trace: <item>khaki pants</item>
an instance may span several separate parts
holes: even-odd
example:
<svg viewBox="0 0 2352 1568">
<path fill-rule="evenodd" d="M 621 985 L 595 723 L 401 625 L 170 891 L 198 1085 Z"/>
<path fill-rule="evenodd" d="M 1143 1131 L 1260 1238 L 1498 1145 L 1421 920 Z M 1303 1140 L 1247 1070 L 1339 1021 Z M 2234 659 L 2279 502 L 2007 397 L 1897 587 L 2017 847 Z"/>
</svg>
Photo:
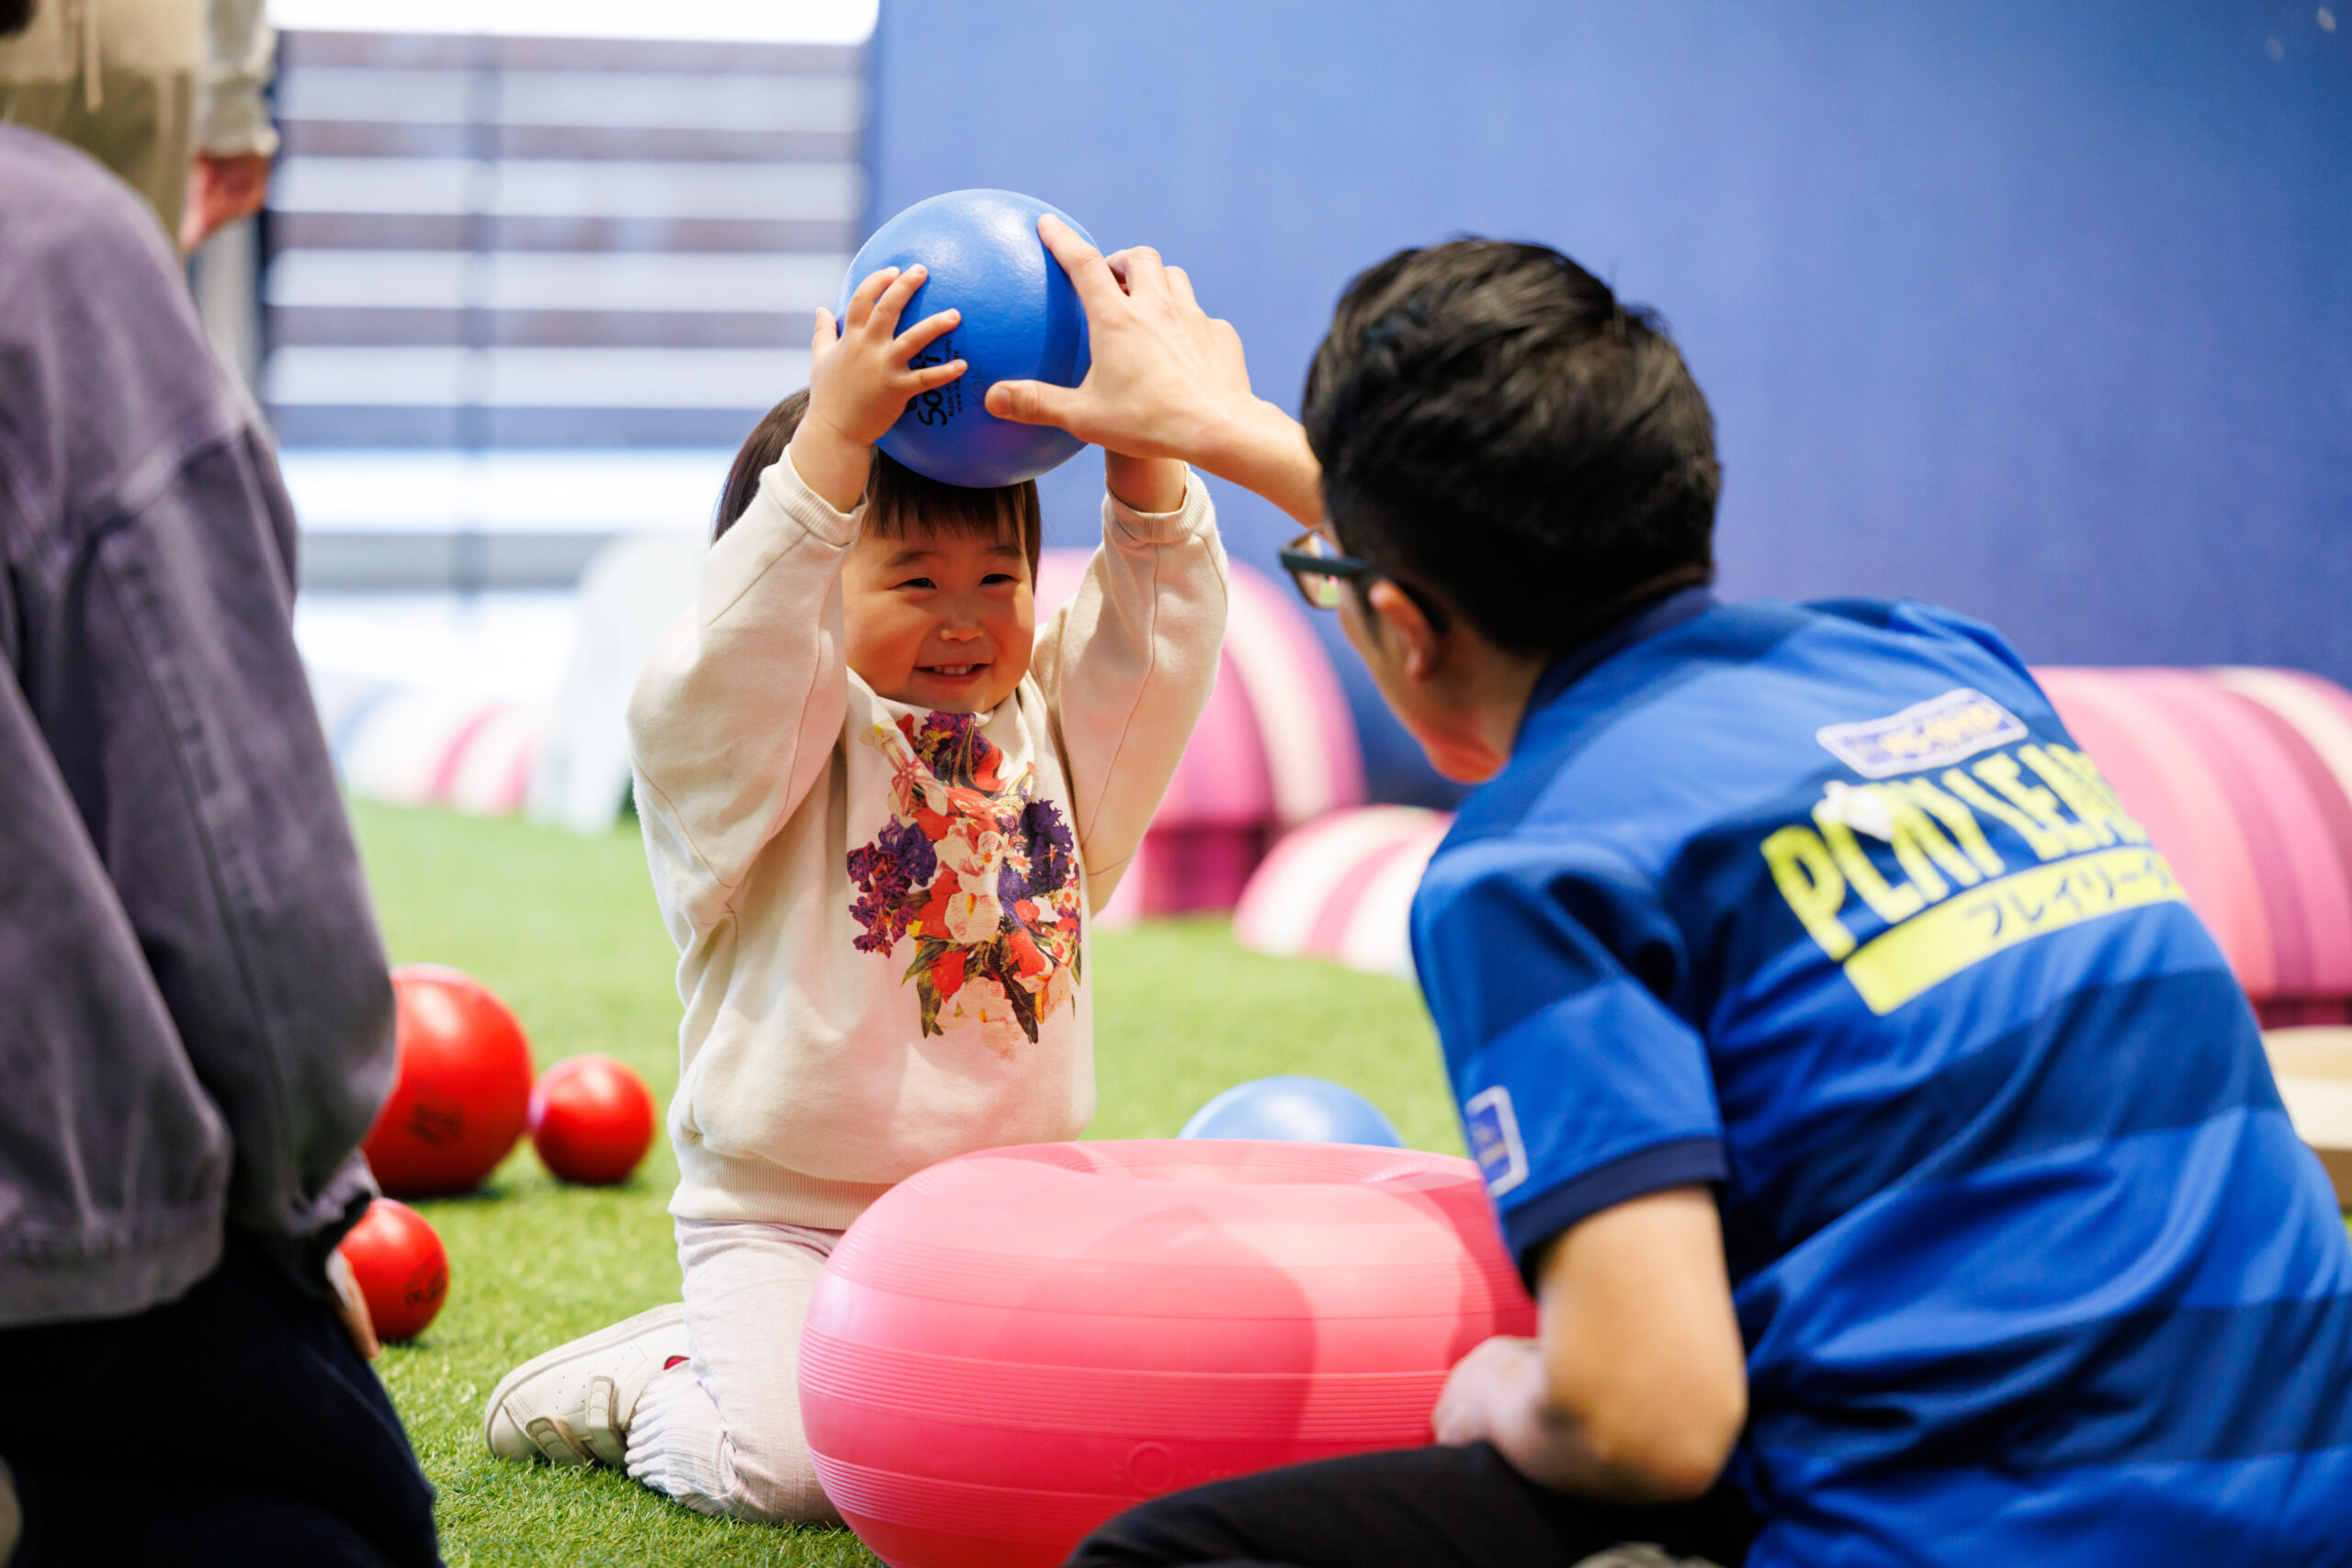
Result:
<svg viewBox="0 0 2352 1568">
<path fill-rule="evenodd" d="M 186 197 L 197 93 L 203 67 L 204 0 L 40 0 L 28 32 L 0 43 L 0 120 L 41 131 L 80 147 L 133 186 L 147 201 L 175 244 Z"/>
</svg>

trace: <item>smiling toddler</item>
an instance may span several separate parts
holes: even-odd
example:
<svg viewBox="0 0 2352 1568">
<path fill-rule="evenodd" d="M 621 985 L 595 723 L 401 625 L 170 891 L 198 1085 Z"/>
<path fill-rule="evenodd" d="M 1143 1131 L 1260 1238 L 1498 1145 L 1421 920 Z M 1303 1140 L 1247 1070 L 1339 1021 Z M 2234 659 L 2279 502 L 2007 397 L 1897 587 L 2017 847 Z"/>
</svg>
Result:
<svg viewBox="0 0 2352 1568">
<path fill-rule="evenodd" d="M 849 1223 L 892 1185 L 933 1162 L 983 1147 L 1074 1138 L 1095 1105 L 1085 929 L 1133 858 L 1213 685 L 1226 608 L 1226 563 L 1206 495 L 1181 463 L 1107 453 L 1103 536 L 1075 597 L 1039 630 L 1033 600 L 1042 527 L 1035 485 L 963 490 L 924 479 L 872 449 L 914 394 L 955 378 L 963 366 L 910 367 L 956 319 L 947 311 L 898 333 L 922 272 L 875 274 L 854 296 L 840 333 L 820 314 L 809 388 L 773 410 L 735 461 L 695 608 L 667 636 L 641 677 L 629 710 L 637 798 L 660 906 L 680 951 L 682 1077 L 667 1118 L 682 1176 L 673 1201 L 685 1297 L 526 1362 L 500 1384 L 486 1413 L 486 1439 L 500 1457 L 613 1465 L 698 1510 L 775 1522 L 831 1517 L 801 1436 L 796 1366 L 799 1331 L 825 1256 Z"/>
</svg>

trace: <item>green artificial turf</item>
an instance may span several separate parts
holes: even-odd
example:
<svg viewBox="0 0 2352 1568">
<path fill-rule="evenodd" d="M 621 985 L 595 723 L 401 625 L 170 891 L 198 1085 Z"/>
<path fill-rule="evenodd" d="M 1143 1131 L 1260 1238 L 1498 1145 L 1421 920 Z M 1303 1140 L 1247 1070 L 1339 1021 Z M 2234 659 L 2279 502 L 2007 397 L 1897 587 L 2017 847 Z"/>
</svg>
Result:
<svg viewBox="0 0 2352 1568">
<path fill-rule="evenodd" d="M 448 1305 L 416 1344 L 389 1348 L 378 1363 L 439 1494 L 444 1553 L 450 1564 L 851 1564 L 875 1562 L 846 1530 L 781 1530 L 700 1517 L 613 1474 L 493 1462 L 480 1441 L 481 1408 L 500 1375 L 530 1354 L 677 1295 L 678 1277 L 664 1206 L 676 1172 L 664 1139 L 635 1179 L 616 1190 L 562 1189 L 522 1145 L 476 1197 L 420 1203 L 449 1249 L 452 1280 Z M 602 1051 L 632 1064 L 665 1103 L 676 1078 L 674 953 L 655 909 L 639 842 L 632 830 L 590 840 L 523 824 L 356 803 L 352 811 L 393 959 L 448 963 L 474 974 L 506 998 L 526 1026 L 539 1066 L 577 1052 Z M 1462 1152 L 1428 1019 L 1411 986 L 1309 962 L 1269 959 L 1239 949 L 1222 920 L 1187 919 L 1096 935 L 1090 955 L 1101 1103 L 1090 1136 L 1170 1136 L 1202 1101 L 1239 1080 L 1282 1072 L 1309 1073 L 1350 1084 L 1383 1106 L 1415 1147 Z"/>
</svg>

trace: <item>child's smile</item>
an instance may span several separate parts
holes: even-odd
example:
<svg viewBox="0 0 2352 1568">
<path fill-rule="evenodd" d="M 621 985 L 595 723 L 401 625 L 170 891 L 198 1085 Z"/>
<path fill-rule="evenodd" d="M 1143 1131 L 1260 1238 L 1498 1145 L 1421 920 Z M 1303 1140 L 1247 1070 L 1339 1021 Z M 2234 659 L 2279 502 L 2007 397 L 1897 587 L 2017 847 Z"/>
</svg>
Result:
<svg viewBox="0 0 2352 1568">
<path fill-rule="evenodd" d="M 1035 636 L 1035 610 L 1028 560 L 1016 539 L 925 529 L 910 523 L 898 538 L 866 531 L 854 547 L 842 576 L 848 664 L 879 696 L 945 712 L 987 713 L 1009 698 L 1028 669 Z"/>
</svg>

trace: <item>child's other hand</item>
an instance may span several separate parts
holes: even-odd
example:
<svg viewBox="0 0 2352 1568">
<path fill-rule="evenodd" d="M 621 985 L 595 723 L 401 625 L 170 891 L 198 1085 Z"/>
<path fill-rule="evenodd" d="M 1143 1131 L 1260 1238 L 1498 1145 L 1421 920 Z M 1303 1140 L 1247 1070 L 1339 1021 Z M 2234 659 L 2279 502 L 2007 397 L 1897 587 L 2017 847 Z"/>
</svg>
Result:
<svg viewBox="0 0 2352 1568">
<path fill-rule="evenodd" d="M 960 378 L 967 367 L 961 359 L 917 367 L 910 364 L 922 350 L 958 324 L 960 313 L 952 309 L 935 313 L 899 333 L 900 313 L 925 279 L 925 269 L 918 265 L 904 270 L 883 268 L 864 280 L 851 297 L 845 320 L 837 325 L 830 310 L 819 310 L 813 334 L 809 410 L 790 445 L 792 459 L 803 480 L 840 511 L 853 510 L 864 494 L 874 444 L 901 416 L 910 398 Z"/>
</svg>

